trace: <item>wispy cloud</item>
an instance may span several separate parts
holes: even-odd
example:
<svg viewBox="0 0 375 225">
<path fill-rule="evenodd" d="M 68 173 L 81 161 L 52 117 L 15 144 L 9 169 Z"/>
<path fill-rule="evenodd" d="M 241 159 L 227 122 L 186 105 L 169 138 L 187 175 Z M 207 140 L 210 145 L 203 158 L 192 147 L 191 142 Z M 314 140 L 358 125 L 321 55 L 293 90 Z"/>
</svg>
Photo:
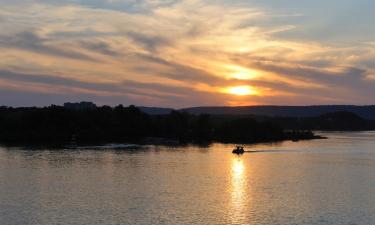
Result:
<svg viewBox="0 0 375 225">
<path fill-rule="evenodd" d="M 296 4 L 294 8 L 281 6 L 277 9 L 278 4 L 267 1 L 243 1 L 175 0 L 165 1 L 149 0 L 135 1 L 131 0 L 59 1 L 48 0 L 38 1 L 21 0 L 13 1 L 8 0 L 0 10 L 0 56 L 4 59 L 0 63 L 1 87 L 9 91 L 23 93 L 29 88 L 31 93 L 55 93 L 56 99 L 70 98 L 74 95 L 99 101 L 106 101 L 110 104 L 141 104 L 183 107 L 192 105 L 235 104 L 320 104 L 351 103 L 366 104 L 373 103 L 375 72 L 375 47 L 367 38 L 357 44 L 354 33 L 335 43 L 324 38 L 321 33 L 318 37 L 302 35 L 318 26 L 311 24 L 311 16 L 302 3 Z M 248 85 L 257 91 L 255 95 L 238 96 L 222 93 L 226 87 Z M 322 18 L 333 19 L 321 12 L 317 13 Z M 44 104 L 54 103 L 51 99 Z"/>
</svg>

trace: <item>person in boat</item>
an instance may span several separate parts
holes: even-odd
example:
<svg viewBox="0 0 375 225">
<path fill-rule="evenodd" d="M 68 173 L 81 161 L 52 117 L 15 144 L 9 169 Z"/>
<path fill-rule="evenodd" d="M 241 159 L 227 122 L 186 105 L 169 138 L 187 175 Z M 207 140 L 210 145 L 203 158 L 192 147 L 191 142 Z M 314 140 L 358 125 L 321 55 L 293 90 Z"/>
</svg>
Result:
<svg viewBox="0 0 375 225">
<path fill-rule="evenodd" d="M 246 151 L 244 151 L 244 147 L 242 146 L 236 146 L 236 147 L 233 151 L 233 153 L 238 154 L 242 154 Z"/>
</svg>

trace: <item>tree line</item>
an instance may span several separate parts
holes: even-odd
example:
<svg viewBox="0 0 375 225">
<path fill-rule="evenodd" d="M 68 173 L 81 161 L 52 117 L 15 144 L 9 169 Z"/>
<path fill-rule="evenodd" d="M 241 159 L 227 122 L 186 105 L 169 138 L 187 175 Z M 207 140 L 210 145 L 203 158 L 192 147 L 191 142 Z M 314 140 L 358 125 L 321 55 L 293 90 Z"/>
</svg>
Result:
<svg viewBox="0 0 375 225">
<path fill-rule="evenodd" d="M 80 142 L 123 142 L 127 141 L 141 142 L 149 137 L 170 140 L 175 140 L 180 143 L 187 143 L 194 142 L 198 143 L 217 142 L 247 143 L 277 141 L 290 139 L 295 140 L 318 138 L 311 132 L 301 128 L 289 130 L 282 122 L 270 119 L 266 120 L 258 120 L 250 116 L 238 118 L 234 117 L 218 118 L 206 114 L 198 115 L 192 115 L 184 112 L 174 111 L 166 115 L 149 115 L 134 106 L 125 107 L 121 105 L 114 107 L 105 106 L 82 109 L 77 109 L 54 105 L 41 108 L 36 107 L 18 108 L 0 107 L 0 142 L 43 142 L 60 143 L 69 142 L 73 138 Z"/>
</svg>

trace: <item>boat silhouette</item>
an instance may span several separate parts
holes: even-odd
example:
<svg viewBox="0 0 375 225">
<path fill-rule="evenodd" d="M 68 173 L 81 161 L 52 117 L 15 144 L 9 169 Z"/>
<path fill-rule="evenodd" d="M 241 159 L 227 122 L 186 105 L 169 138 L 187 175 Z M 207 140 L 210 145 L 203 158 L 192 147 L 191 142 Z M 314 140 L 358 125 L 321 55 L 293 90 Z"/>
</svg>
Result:
<svg viewBox="0 0 375 225">
<path fill-rule="evenodd" d="M 244 154 L 245 152 L 244 147 L 242 146 L 236 146 L 236 148 L 231 152 L 234 154 Z"/>
</svg>

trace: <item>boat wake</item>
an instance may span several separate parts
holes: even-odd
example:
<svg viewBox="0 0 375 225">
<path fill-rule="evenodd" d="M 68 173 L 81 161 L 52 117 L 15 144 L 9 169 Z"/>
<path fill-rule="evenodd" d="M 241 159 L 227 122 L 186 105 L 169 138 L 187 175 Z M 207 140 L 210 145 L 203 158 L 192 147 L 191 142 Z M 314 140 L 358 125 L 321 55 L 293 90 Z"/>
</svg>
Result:
<svg viewBox="0 0 375 225">
<path fill-rule="evenodd" d="M 245 153 L 275 153 L 290 152 L 297 152 L 299 151 L 285 150 L 254 150 L 250 151 L 245 151 Z"/>
</svg>

